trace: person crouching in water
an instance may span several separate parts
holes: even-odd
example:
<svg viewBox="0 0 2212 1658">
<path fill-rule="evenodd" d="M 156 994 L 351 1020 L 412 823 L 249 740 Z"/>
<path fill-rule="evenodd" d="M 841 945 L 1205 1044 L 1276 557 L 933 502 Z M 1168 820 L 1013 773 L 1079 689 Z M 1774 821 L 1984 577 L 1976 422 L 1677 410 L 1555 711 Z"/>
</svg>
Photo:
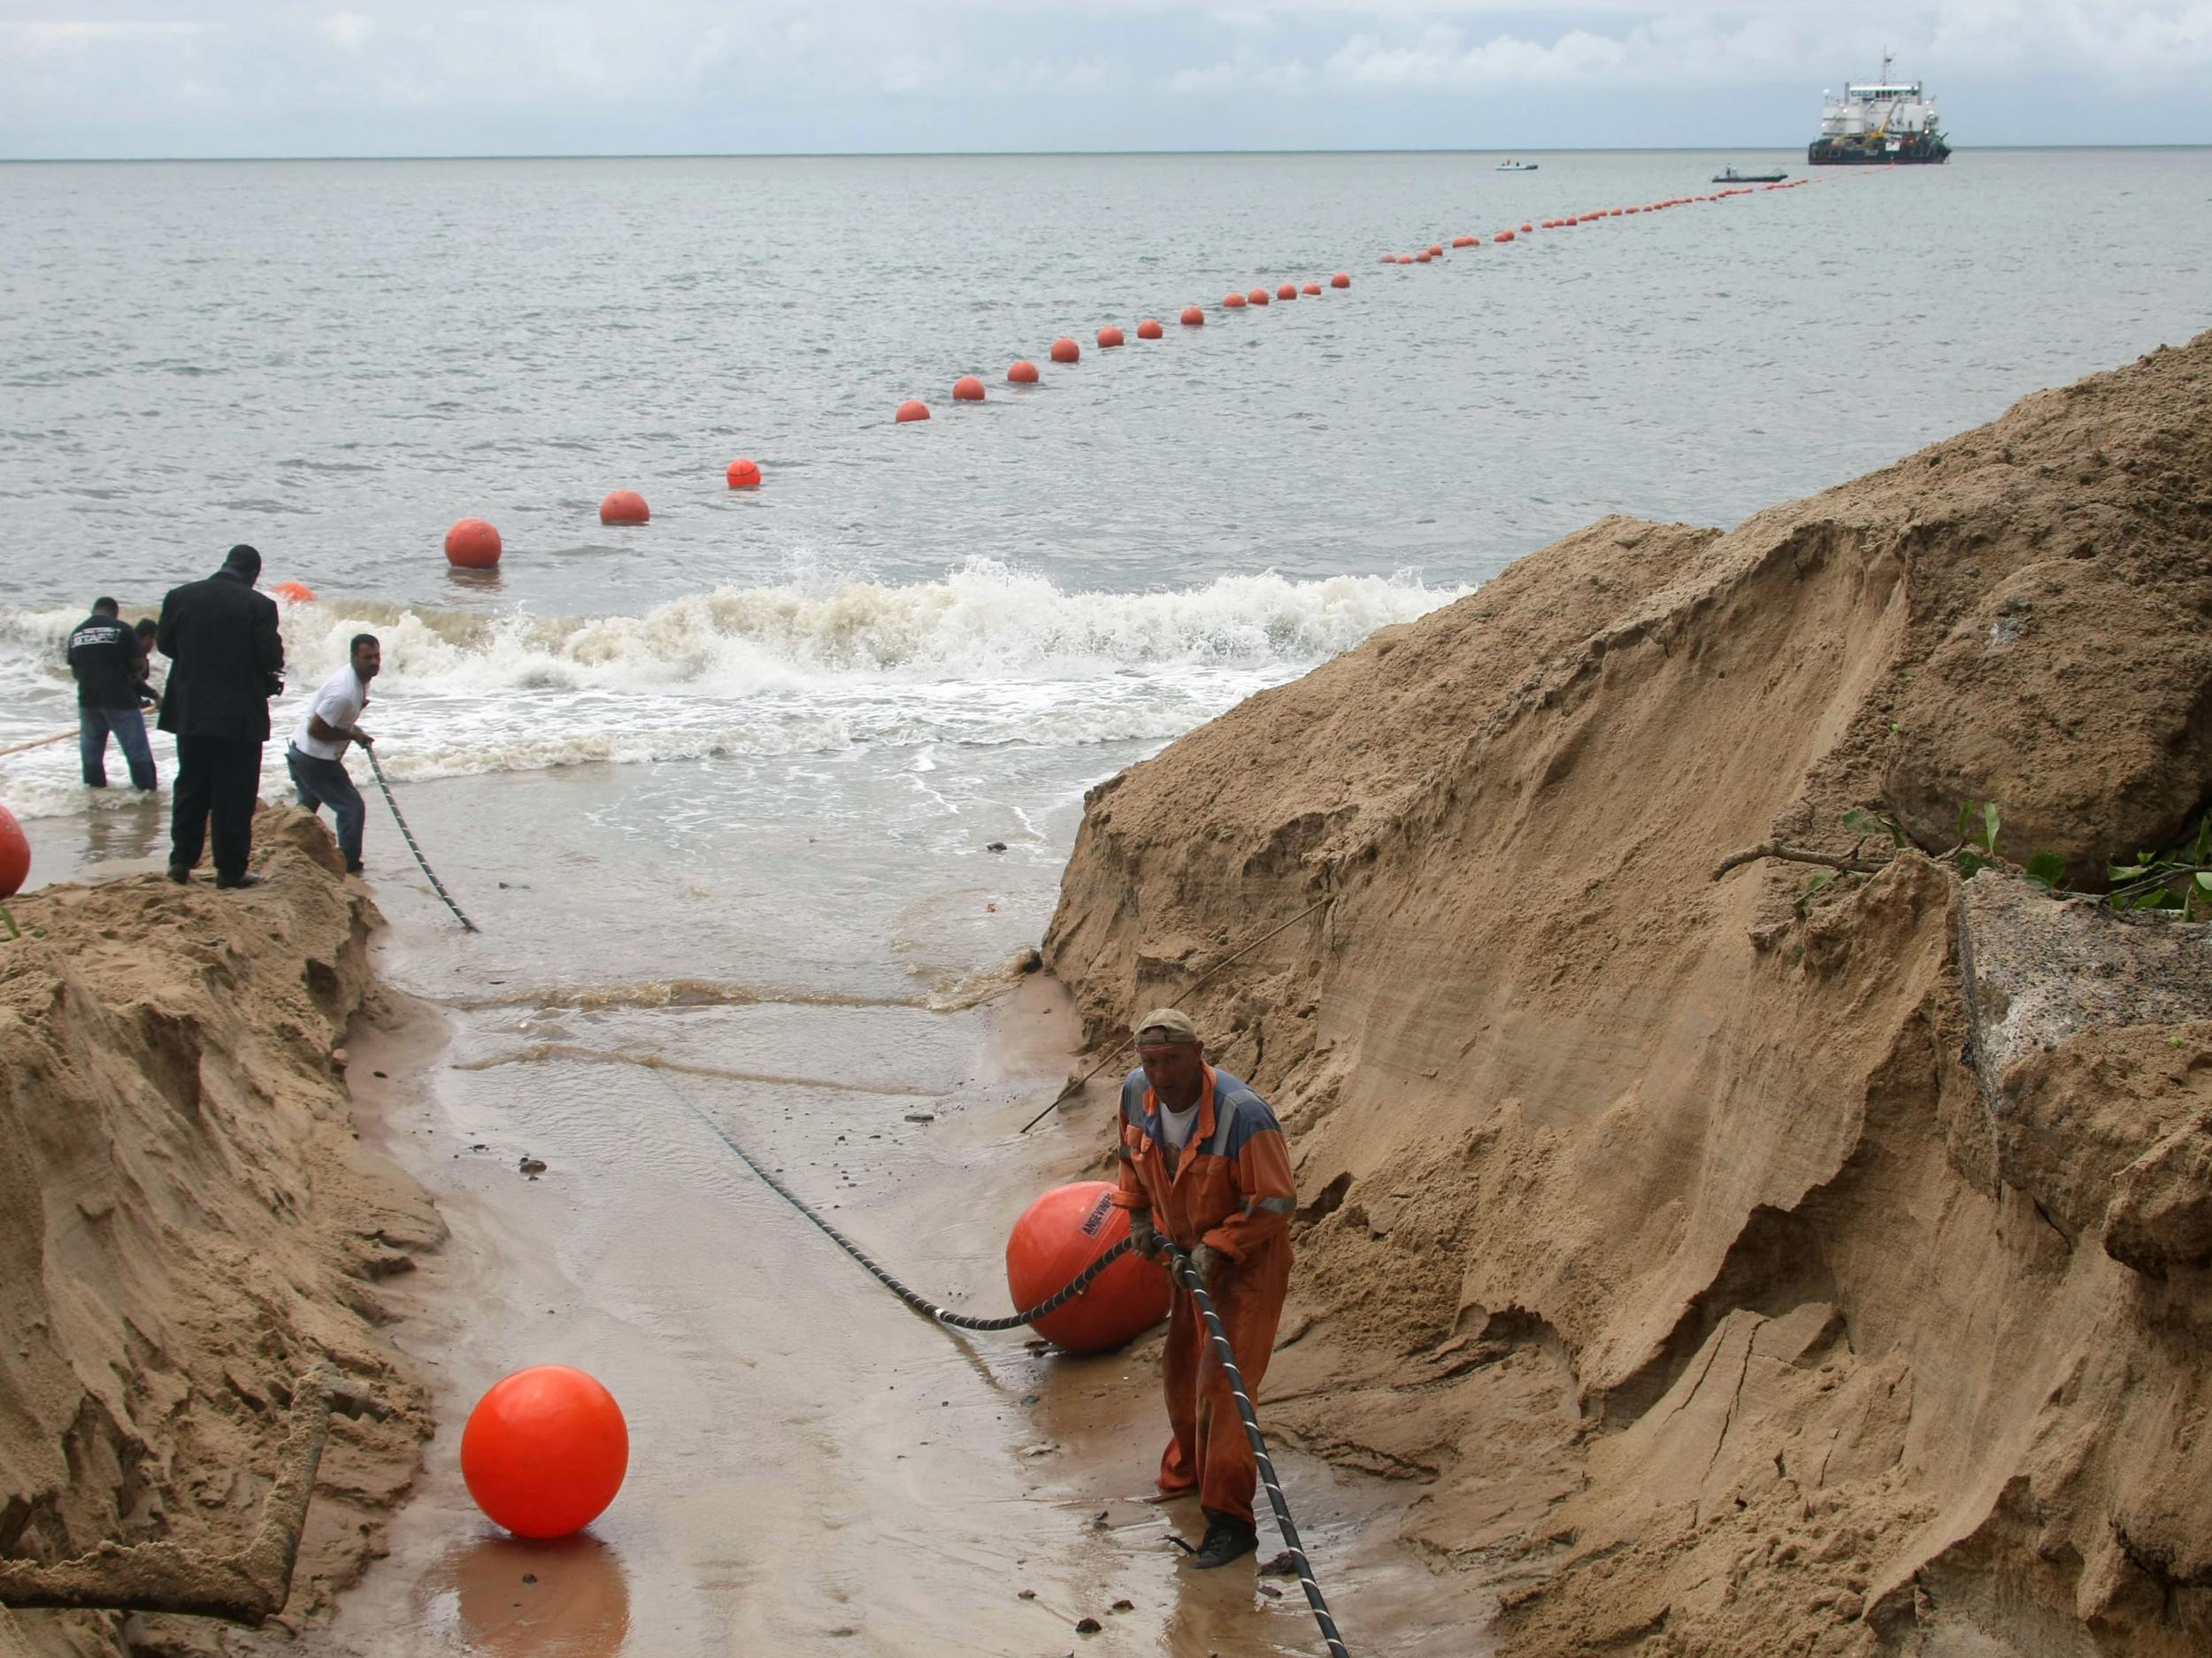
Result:
<svg viewBox="0 0 2212 1658">
<path fill-rule="evenodd" d="M 1143 1017 L 1136 1033 L 1140 1068 L 1128 1075 L 1122 1090 L 1116 1205 L 1130 1210 L 1131 1236 L 1146 1255 L 1162 1254 L 1164 1239 L 1185 1249 L 1212 1299 L 1249 1393 L 1256 1395 L 1271 1353 L 1293 1258 L 1289 1226 L 1296 1202 L 1285 1139 L 1270 1106 L 1241 1080 L 1209 1064 L 1194 1022 L 1179 1010 L 1163 1008 Z M 1171 1434 L 1156 1482 L 1164 1497 L 1197 1496 L 1208 1524 L 1202 1541 L 1187 1557 L 1194 1569 L 1217 1569 L 1256 1549 L 1256 1462 L 1223 1369 L 1213 1352 L 1194 1296 L 1178 1282 L 1173 1292 L 1162 1371 Z"/>
<path fill-rule="evenodd" d="M 290 740 L 286 759 L 300 804 L 314 811 L 329 805 L 335 819 L 337 838 L 347 873 L 361 873 L 365 806 L 342 761 L 349 743 L 373 747 L 373 738 L 356 723 L 368 701 L 368 685 L 380 670 L 380 643 L 375 636 L 364 633 L 351 639 L 349 663 L 321 686 Z"/>
</svg>

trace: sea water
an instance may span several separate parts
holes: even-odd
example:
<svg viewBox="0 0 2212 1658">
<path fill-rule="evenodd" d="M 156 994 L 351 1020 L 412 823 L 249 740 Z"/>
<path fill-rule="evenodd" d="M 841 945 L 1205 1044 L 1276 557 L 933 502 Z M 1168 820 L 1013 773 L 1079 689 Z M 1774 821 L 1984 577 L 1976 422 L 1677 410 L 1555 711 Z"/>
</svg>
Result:
<svg viewBox="0 0 2212 1658">
<path fill-rule="evenodd" d="M 2189 337 L 2212 319 L 2212 150 L 1960 152 L 1947 167 L 1816 173 L 1816 184 L 1546 231 L 1406 267 L 1379 257 L 1566 214 L 1706 193 L 1721 165 L 1806 171 L 1791 153 L 1563 153 L 1513 175 L 1480 155 L 1306 155 L 42 165 L 0 166 L 0 748 L 73 723 L 61 640 L 98 592 L 140 615 L 243 540 L 319 598 L 284 611 L 290 679 L 264 781 L 280 794 L 282 733 L 359 630 L 382 636 L 386 670 L 365 723 L 426 844 L 489 932 L 540 941 L 546 974 L 797 973 L 837 985 L 969 972 L 1040 932 L 1087 787 L 1246 696 L 1468 590 L 1517 556 L 1609 510 L 1725 526 L 1996 415 L 2019 395 Z M 42 876 L 162 851 L 161 807 L 82 788 L 65 742 L 0 760 L 0 800 L 30 823 Z M 465 514 L 491 518 L 508 549 L 495 572 L 449 570 L 440 539 Z M 421 887 L 379 806 L 368 838 L 379 886 Z M 616 487 L 648 496 L 649 526 L 603 528 L 595 503 Z M 1223 295 L 1320 279 L 1322 296 L 1232 312 Z M 758 491 L 728 491 L 722 472 L 741 453 L 764 468 Z M 990 400 L 954 404 L 952 380 L 972 371 Z M 1044 365 L 1034 389 L 1005 383 L 1018 357 Z M 932 403 L 931 422 L 893 424 L 904 397 Z M 1084 347 L 1079 365 L 1046 360 L 1058 335 Z"/>
</svg>

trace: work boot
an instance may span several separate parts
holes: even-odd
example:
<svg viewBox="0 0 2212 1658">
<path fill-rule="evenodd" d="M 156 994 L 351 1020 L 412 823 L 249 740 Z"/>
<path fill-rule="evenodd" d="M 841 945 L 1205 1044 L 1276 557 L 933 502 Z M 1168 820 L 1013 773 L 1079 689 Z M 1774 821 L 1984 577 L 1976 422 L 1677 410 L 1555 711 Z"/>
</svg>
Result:
<svg viewBox="0 0 2212 1658">
<path fill-rule="evenodd" d="M 1200 1547 L 1191 1554 L 1187 1563 L 1195 1570 L 1210 1570 L 1225 1566 L 1256 1550 L 1256 1527 L 1251 1523 L 1226 1515 L 1208 1511 L 1208 1528 Z"/>
<path fill-rule="evenodd" d="M 214 884 L 219 888 L 227 890 L 257 887 L 265 883 L 266 878 L 257 873 L 245 872 L 233 877 L 219 877 Z"/>
<path fill-rule="evenodd" d="M 191 871 L 188 866 L 173 863 L 167 866 L 167 879 L 175 884 L 181 885 L 192 884 L 193 877 Z"/>
</svg>

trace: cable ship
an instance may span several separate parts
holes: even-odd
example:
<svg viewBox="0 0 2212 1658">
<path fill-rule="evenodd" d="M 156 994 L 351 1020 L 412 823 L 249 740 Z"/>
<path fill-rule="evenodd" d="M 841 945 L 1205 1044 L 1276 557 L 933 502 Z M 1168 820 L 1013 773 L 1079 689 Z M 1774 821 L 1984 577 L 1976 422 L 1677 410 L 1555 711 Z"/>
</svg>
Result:
<svg viewBox="0 0 2212 1658">
<path fill-rule="evenodd" d="M 1945 134 L 1939 129 L 1937 105 L 1920 82 L 1902 83 L 1891 79 L 1892 56 L 1884 54 L 1881 79 L 1874 83 L 1848 83 L 1841 98 L 1824 93 L 1820 134 L 1808 148 L 1808 163 L 1813 165 L 1940 165 L 1951 151 Z"/>
</svg>

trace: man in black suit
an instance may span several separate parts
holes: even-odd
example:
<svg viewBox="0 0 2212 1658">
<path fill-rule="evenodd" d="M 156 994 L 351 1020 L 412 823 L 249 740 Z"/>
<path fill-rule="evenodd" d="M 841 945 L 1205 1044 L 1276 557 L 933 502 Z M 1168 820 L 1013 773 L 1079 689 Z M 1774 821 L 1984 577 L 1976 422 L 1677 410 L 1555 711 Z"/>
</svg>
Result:
<svg viewBox="0 0 2212 1658">
<path fill-rule="evenodd" d="M 270 733 L 268 699 L 282 691 L 283 649 L 275 602 L 253 590 L 263 563 L 256 549 L 242 544 L 233 548 L 215 576 L 173 589 L 165 598 L 157 633 L 157 648 L 173 661 L 157 726 L 175 736 L 178 756 L 168 874 L 173 882 L 188 883 L 207 840 L 211 817 L 217 887 L 227 889 L 257 885 L 263 878 L 247 872 L 263 746 Z"/>
</svg>

